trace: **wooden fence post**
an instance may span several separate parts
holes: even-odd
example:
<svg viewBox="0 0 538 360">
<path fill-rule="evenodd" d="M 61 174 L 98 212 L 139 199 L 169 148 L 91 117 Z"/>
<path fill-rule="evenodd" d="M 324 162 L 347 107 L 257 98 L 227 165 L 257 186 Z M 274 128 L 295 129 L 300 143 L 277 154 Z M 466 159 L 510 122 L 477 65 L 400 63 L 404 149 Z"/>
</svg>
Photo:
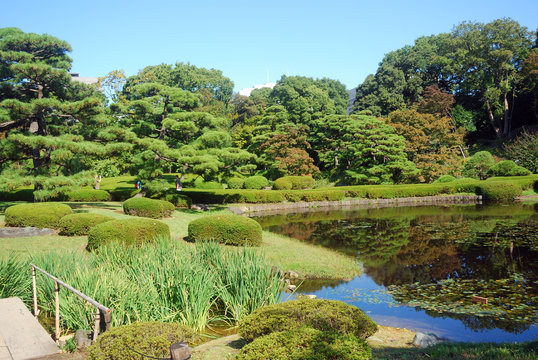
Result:
<svg viewBox="0 0 538 360">
<path fill-rule="evenodd" d="M 59 297 L 59 293 L 60 287 L 58 282 L 55 282 L 56 305 L 55 314 L 55 339 L 58 343 L 60 335 L 60 323 L 59 316 L 60 318 L 59 309 L 59 305 L 60 300 Z"/>
<path fill-rule="evenodd" d="M 37 295 L 36 276 L 36 271 L 34 267 L 32 265 L 32 273 L 33 293 L 33 299 L 34 315 L 37 319 L 37 317 L 39 314 L 37 304 Z"/>
<path fill-rule="evenodd" d="M 92 341 L 95 342 L 97 338 L 99 332 L 100 326 L 100 310 L 96 307 L 95 317 L 94 326 L 93 337 Z"/>
</svg>

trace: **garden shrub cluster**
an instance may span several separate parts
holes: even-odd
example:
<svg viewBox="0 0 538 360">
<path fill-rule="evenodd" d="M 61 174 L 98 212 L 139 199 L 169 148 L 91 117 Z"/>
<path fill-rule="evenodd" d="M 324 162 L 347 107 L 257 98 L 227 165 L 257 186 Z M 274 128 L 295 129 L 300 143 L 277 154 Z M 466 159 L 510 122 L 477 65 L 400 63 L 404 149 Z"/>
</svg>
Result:
<svg viewBox="0 0 538 360">
<path fill-rule="evenodd" d="M 4 191 L 0 192 L 0 201 L 26 201 L 30 202 L 34 201 L 34 190 L 32 189 L 18 189 L 20 190 L 8 191 Z"/>
<path fill-rule="evenodd" d="M 502 202 L 509 201 L 513 201 L 517 197 L 521 195 L 522 191 L 521 187 L 515 184 L 510 183 L 498 182 L 485 182 L 478 185 L 477 192 L 478 194 L 482 195 L 484 200 L 489 201 Z"/>
<path fill-rule="evenodd" d="M 219 183 L 215 181 L 210 181 L 206 182 L 202 181 L 195 181 L 194 183 L 194 187 L 197 189 L 203 189 L 210 190 L 217 189 L 221 189 L 223 188 L 222 184 Z"/>
<path fill-rule="evenodd" d="M 60 219 L 64 216 L 72 213 L 71 207 L 65 204 L 49 202 L 51 203 L 41 203 L 21 204 L 8 207 L 5 212 L 5 222 L 6 226 L 19 227 L 25 227 L 50 228 L 57 229 L 59 224 Z"/>
<path fill-rule="evenodd" d="M 350 360 L 366 360 L 371 358 L 371 349 L 365 341 L 357 338 L 353 335 L 322 331 L 311 328 L 302 328 L 299 329 L 277 332 L 258 338 L 251 343 L 242 348 L 241 352 L 234 358 L 237 360 L 299 360 L 308 359 L 327 360 L 331 359 Z"/>
<path fill-rule="evenodd" d="M 60 219 L 59 223 L 60 235 L 75 236 L 88 235 L 90 229 L 95 226 L 101 223 L 114 220 L 114 218 L 107 216 L 98 214 L 88 213 L 75 213 L 64 216 Z"/>
<path fill-rule="evenodd" d="M 168 202 L 172 204 L 177 208 L 188 208 L 192 205 L 192 201 L 187 195 L 179 194 L 175 193 L 171 195 L 170 193 L 165 195 L 159 200 L 163 200 Z"/>
<path fill-rule="evenodd" d="M 360 339 L 365 339 L 377 332 L 377 325 L 365 314 L 358 308 L 337 300 L 307 299 L 299 299 L 260 308 L 242 320 L 239 326 L 239 331 L 244 340 L 251 341 L 262 336 L 277 332 L 308 327 L 323 331 L 335 332 L 343 334 L 351 334 Z"/>
<path fill-rule="evenodd" d="M 123 187 L 119 187 L 114 189 L 108 190 L 113 201 L 124 201 L 135 196 L 136 194 L 140 192 L 140 190 L 139 189 Z"/>
<path fill-rule="evenodd" d="M 108 221 L 97 225 L 90 229 L 88 236 L 88 242 L 87 246 L 88 250 L 94 250 L 103 245 L 113 242 L 120 242 L 128 246 L 133 245 L 138 245 L 154 241 L 157 237 L 170 238 L 170 230 L 168 225 L 156 220 L 148 219 L 123 219 L 119 220 Z"/>
<path fill-rule="evenodd" d="M 481 151 L 476 153 L 471 157 L 467 159 L 462 168 L 462 172 L 463 176 L 468 177 L 479 179 L 483 180 L 483 179 L 487 178 L 487 174 L 489 170 L 495 163 L 493 156 L 489 152 L 485 151 Z"/>
<path fill-rule="evenodd" d="M 148 322 L 141 322 L 128 325 L 117 326 L 99 336 L 94 344 L 89 348 L 88 359 L 93 360 L 139 360 L 140 356 L 128 348 L 129 347 L 143 354 L 158 358 L 165 358 L 170 357 L 170 346 L 175 343 L 180 342 L 186 342 L 191 343 L 199 339 L 192 329 L 176 323 Z"/>
<path fill-rule="evenodd" d="M 517 165 L 514 161 L 510 160 L 505 160 L 495 164 L 488 170 L 487 174 L 490 176 L 524 176 L 529 175 L 532 173 L 525 168 Z"/>
<path fill-rule="evenodd" d="M 243 216 L 228 214 L 223 215 L 210 215 L 195 220 L 189 223 L 188 228 L 188 235 L 190 239 L 197 241 L 214 240 L 222 244 L 242 246 L 246 245 L 253 246 L 257 246 L 261 245 L 262 239 L 262 229 L 260 224 L 254 220 Z"/>
<path fill-rule="evenodd" d="M 162 200 L 152 199 L 141 197 L 137 197 L 126 200 L 123 204 L 123 209 L 125 214 L 136 216 L 154 218 L 161 218 L 166 217 L 171 215 L 175 209 L 174 205 L 168 201 Z"/>
<path fill-rule="evenodd" d="M 87 189 L 79 189 L 73 191 L 65 192 L 62 196 L 62 201 L 81 202 L 108 201 L 111 199 L 111 195 L 107 191 L 103 190 Z"/>
<path fill-rule="evenodd" d="M 244 188 L 247 189 L 260 190 L 265 188 L 269 186 L 269 182 L 266 177 L 260 176 L 252 176 L 247 178 L 246 178 L 244 182 Z"/>
<path fill-rule="evenodd" d="M 226 183 L 229 189 L 241 189 L 245 186 L 244 185 L 245 180 L 241 178 L 237 177 L 232 177 L 234 178 L 229 178 Z"/>
<path fill-rule="evenodd" d="M 450 175 L 443 175 L 438 178 L 438 179 L 433 182 L 434 184 L 443 183 L 447 183 L 455 181 L 456 179 L 454 176 Z"/>
<path fill-rule="evenodd" d="M 312 177 L 308 176 L 286 176 L 275 180 L 274 188 L 278 190 L 299 190 L 310 189 L 314 187 L 316 181 Z"/>
</svg>

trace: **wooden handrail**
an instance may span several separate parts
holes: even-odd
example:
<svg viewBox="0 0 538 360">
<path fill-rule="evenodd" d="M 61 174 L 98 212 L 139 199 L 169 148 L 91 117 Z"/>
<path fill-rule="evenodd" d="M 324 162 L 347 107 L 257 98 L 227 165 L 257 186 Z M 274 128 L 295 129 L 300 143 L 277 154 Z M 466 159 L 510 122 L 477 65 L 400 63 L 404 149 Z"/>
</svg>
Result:
<svg viewBox="0 0 538 360">
<path fill-rule="evenodd" d="M 37 306 L 36 270 L 40 271 L 41 273 L 54 280 L 55 282 L 56 303 L 55 318 L 56 327 L 55 336 L 56 341 L 58 341 L 60 336 L 59 321 L 59 285 L 60 285 L 72 292 L 92 305 L 96 307 L 96 315 L 93 336 L 93 340 L 95 341 L 99 332 L 101 323 L 102 321 L 103 325 L 102 328 L 104 332 L 110 328 L 111 318 L 111 309 L 110 309 L 94 300 L 61 280 L 35 265 L 33 264 L 29 264 L 32 268 L 33 286 L 33 294 L 34 316 L 37 317 L 39 313 Z"/>
</svg>

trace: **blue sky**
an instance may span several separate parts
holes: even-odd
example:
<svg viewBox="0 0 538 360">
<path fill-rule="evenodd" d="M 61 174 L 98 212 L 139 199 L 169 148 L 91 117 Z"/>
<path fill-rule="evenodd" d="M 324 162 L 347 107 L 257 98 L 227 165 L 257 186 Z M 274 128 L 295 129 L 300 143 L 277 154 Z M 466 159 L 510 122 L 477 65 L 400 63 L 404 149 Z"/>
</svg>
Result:
<svg viewBox="0 0 538 360">
<path fill-rule="evenodd" d="M 450 31 L 454 25 L 466 20 L 485 22 L 504 17 L 510 17 L 533 31 L 538 28 L 538 0 L 499 1 L 495 0 L 454 0 L 446 2 L 414 0 L 340 1 L 293 0 L 255 1 L 150 1 L 54 0 L 41 1 L 29 0 L 1 0 L 0 27 L 18 27 L 26 32 L 47 33 L 69 42 L 73 48 L 73 72 L 79 72 L 83 76 L 102 76 L 115 69 L 124 69 L 127 75 L 133 75 L 146 66 L 163 63 L 188 62 L 200 67 L 219 69 L 235 83 L 235 90 L 266 82 L 268 70 L 270 82 L 278 80 L 282 74 L 300 75 L 318 78 L 327 77 L 339 80 L 349 88 L 357 86 L 368 74 L 373 73 L 386 53 L 412 43 L 417 37 Z"/>
</svg>

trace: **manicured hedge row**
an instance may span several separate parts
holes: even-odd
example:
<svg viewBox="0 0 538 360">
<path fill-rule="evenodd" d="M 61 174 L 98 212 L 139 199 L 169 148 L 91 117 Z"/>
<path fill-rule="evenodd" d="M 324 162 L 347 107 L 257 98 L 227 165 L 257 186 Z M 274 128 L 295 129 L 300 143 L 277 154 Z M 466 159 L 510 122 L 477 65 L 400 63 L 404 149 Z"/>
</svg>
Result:
<svg viewBox="0 0 538 360">
<path fill-rule="evenodd" d="M 317 299 L 300 299 L 262 307 L 258 309 L 243 319 L 239 325 L 239 332 L 245 340 L 252 341 L 260 337 L 271 333 L 308 327 L 323 331 L 330 331 L 345 334 L 352 334 L 360 339 L 365 339 L 377 332 L 377 325 L 365 314 L 358 308 L 340 301 Z"/>
<path fill-rule="evenodd" d="M 314 187 L 316 181 L 312 177 L 308 176 L 286 176 L 275 180 L 274 187 L 277 190 L 299 190 L 310 189 Z"/>
<path fill-rule="evenodd" d="M 261 245 L 262 239 L 262 229 L 259 223 L 252 219 L 237 215 L 226 214 L 222 215 L 210 215 L 195 220 L 189 223 L 188 228 L 188 234 L 189 238 L 195 241 L 200 241 L 213 240 L 223 244 L 242 246 L 246 245 L 255 246 Z"/>
<path fill-rule="evenodd" d="M 110 194 L 112 200 L 115 201 L 124 201 L 135 196 L 136 194 L 140 192 L 140 190 L 139 189 L 123 187 L 118 187 L 118 188 L 107 190 Z"/>
<path fill-rule="evenodd" d="M 81 202 L 107 201 L 110 201 L 111 196 L 108 192 L 104 190 L 86 189 L 80 189 L 76 190 L 67 192 L 62 195 L 62 201 Z"/>
<path fill-rule="evenodd" d="M 88 213 L 77 213 L 71 214 L 65 216 L 60 219 L 59 223 L 60 235 L 75 236 L 88 235 L 90 229 L 95 226 L 101 223 L 114 220 L 114 218 L 107 216 L 98 214 Z"/>
<path fill-rule="evenodd" d="M 34 201 L 33 189 L 19 189 L 21 190 L 17 190 L 9 192 L 0 192 L 0 201 L 26 201 L 30 202 Z"/>
<path fill-rule="evenodd" d="M 478 189 L 477 192 L 482 195 L 484 200 L 489 201 L 501 202 L 512 201 L 517 197 L 521 195 L 522 191 L 521 187 L 515 184 L 510 183 L 494 182 L 485 182 L 478 185 Z"/>
<path fill-rule="evenodd" d="M 25 227 L 50 228 L 57 229 L 59 224 L 60 219 L 64 216 L 72 213 L 71 207 L 65 204 L 57 203 L 31 203 L 29 204 L 21 204 L 8 207 L 5 212 L 5 220 L 6 226 L 19 227 Z"/>
<path fill-rule="evenodd" d="M 126 214 L 135 216 L 155 218 L 161 218 L 166 217 L 171 215 L 175 209 L 174 205 L 168 201 L 162 200 L 151 199 L 142 197 L 137 197 L 126 200 L 123 204 L 123 209 Z"/>
<path fill-rule="evenodd" d="M 120 242 L 128 246 L 133 245 L 139 245 L 145 243 L 154 241 L 158 237 L 170 238 L 170 230 L 168 225 L 153 219 L 123 219 L 105 222 L 97 225 L 90 229 L 88 236 L 88 243 L 87 248 L 92 251 L 103 245 L 113 242 Z"/>
</svg>

